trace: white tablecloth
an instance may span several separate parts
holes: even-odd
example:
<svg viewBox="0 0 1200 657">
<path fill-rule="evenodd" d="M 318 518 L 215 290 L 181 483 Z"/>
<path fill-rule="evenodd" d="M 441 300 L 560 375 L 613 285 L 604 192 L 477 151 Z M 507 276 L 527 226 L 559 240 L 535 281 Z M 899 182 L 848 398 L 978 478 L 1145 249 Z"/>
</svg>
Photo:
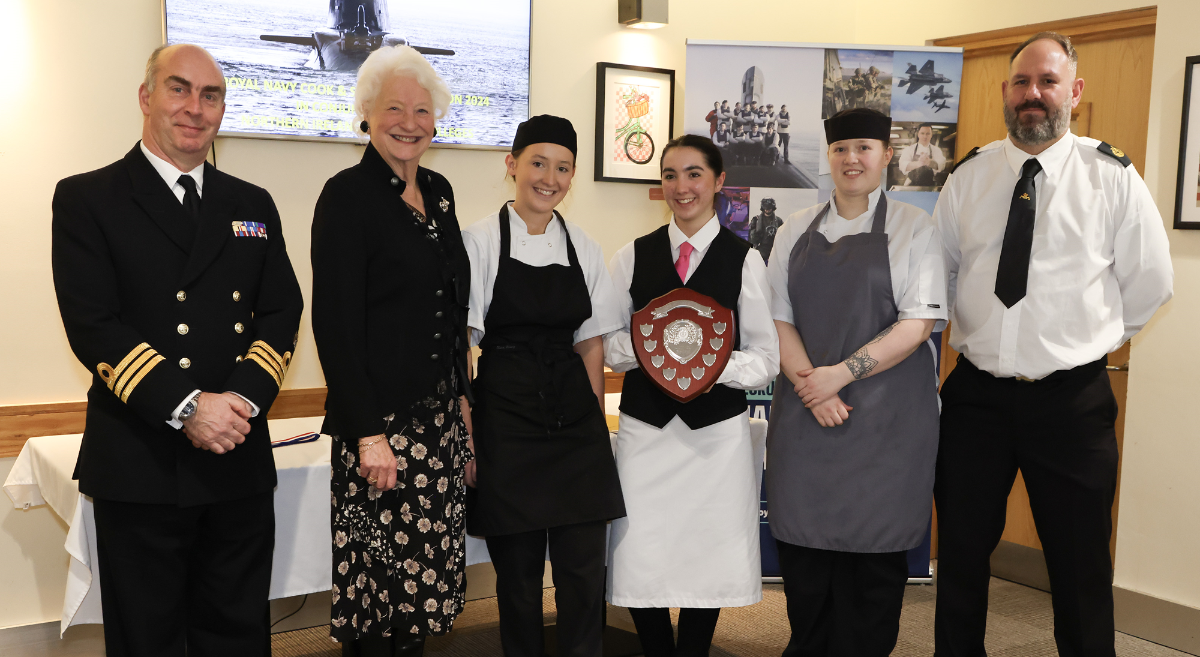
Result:
<svg viewBox="0 0 1200 657">
<path fill-rule="evenodd" d="M 270 595 L 274 599 L 325 591 L 331 588 L 331 554 L 329 496 L 331 438 L 324 435 L 314 442 L 273 449 L 278 476 L 275 498 L 276 532 Z M 30 438 L 20 453 L 3 487 L 18 509 L 46 504 L 70 526 L 64 548 L 71 556 L 60 629 L 63 633 L 71 625 L 102 622 L 99 579 L 97 573 L 94 512 L 90 498 L 80 494 L 72 476 L 83 434 Z M 322 417 L 278 420 L 269 421 L 272 437 L 279 439 L 319 430 Z M 467 565 L 490 561 L 483 540 L 467 537 Z"/>
</svg>

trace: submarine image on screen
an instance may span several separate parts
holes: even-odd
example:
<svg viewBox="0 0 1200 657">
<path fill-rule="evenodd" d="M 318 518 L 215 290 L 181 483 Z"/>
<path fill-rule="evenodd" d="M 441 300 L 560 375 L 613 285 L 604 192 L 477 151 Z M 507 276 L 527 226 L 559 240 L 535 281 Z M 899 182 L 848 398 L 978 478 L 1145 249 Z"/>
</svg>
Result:
<svg viewBox="0 0 1200 657">
<path fill-rule="evenodd" d="M 261 35 L 260 40 L 312 47 L 313 51 L 305 65 L 310 68 L 321 70 L 346 71 L 356 71 L 370 53 L 384 46 L 408 45 L 424 55 L 451 56 L 455 54 L 453 50 L 425 47 L 409 43 L 407 39 L 391 32 L 387 0 L 329 0 L 329 25 L 323 29 L 315 29 L 311 35 Z"/>
</svg>

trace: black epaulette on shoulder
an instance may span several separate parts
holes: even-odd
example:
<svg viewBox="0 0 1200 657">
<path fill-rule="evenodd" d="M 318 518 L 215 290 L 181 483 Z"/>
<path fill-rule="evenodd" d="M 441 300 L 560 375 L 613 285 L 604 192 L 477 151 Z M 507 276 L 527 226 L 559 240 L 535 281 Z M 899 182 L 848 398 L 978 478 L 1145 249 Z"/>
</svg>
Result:
<svg viewBox="0 0 1200 657">
<path fill-rule="evenodd" d="M 1107 143 L 1102 141 L 1097 147 L 1099 151 L 1121 162 L 1124 167 L 1131 166 L 1132 162 L 1125 152 L 1120 149 L 1114 147 Z"/>
<path fill-rule="evenodd" d="M 971 159 L 980 152 L 980 147 L 974 147 L 961 159 L 951 168 L 950 172 L 951 174 L 955 172 L 966 162 Z"/>
</svg>

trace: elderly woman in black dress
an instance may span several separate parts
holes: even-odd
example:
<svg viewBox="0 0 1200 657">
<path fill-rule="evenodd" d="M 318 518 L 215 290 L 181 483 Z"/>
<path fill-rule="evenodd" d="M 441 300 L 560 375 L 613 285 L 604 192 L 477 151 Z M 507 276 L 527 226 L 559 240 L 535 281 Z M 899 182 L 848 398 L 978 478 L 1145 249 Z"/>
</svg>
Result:
<svg viewBox="0 0 1200 657">
<path fill-rule="evenodd" d="M 435 120 L 445 114 L 451 98 L 447 85 L 416 50 L 401 46 L 380 48 L 360 67 L 355 102 L 359 129 L 371 138 L 361 162 L 329 179 L 318 201 L 312 229 L 313 329 L 328 388 L 324 432 L 333 436 L 331 498 L 332 508 L 333 572 L 331 638 L 343 644 L 343 656 L 422 655 L 425 636 L 447 633 L 464 604 L 465 576 L 464 470 L 470 454 L 461 398 L 466 394 L 466 305 L 469 295 L 470 267 L 456 218 L 452 188 L 444 177 L 418 165 L 435 134 Z"/>
</svg>

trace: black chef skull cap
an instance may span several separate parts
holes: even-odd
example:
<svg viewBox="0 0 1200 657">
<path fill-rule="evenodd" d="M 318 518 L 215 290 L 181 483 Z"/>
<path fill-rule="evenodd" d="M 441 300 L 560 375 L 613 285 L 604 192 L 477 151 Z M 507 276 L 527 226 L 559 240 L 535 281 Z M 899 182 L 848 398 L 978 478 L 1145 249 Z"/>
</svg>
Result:
<svg viewBox="0 0 1200 657">
<path fill-rule="evenodd" d="M 569 150 L 573 156 L 577 156 L 577 134 L 570 121 L 564 118 L 546 114 L 532 117 L 518 126 L 511 150 L 515 152 L 537 143 L 551 143 L 563 146 Z"/>
<path fill-rule="evenodd" d="M 879 139 L 886 145 L 889 143 L 891 134 L 891 118 L 878 111 L 865 108 L 854 108 L 840 111 L 824 121 L 827 144 L 832 144 L 839 141 L 854 139 Z"/>
</svg>

